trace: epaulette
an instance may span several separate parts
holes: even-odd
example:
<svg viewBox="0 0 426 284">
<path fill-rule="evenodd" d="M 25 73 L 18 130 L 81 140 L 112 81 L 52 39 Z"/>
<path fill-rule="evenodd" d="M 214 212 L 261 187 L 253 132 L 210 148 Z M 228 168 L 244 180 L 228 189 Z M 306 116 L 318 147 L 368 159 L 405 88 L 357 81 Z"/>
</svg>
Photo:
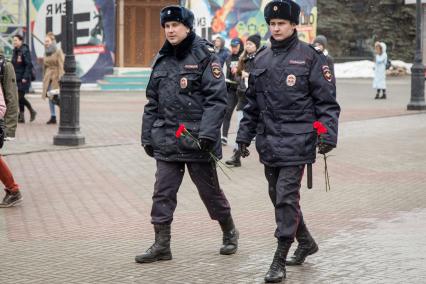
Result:
<svg viewBox="0 0 426 284">
<path fill-rule="evenodd" d="M 211 53 L 215 53 L 215 51 L 214 47 L 210 46 L 206 46 L 207 50 Z"/>
<path fill-rule="evenodd" d="M 319 54 L 323 54 L 322 50 L 318 47 L 312 44 L 308 45 L 313 49 Z"/>
<path fill-rule="evenodd" d="M 151 67 L 153 69 L 161 58 L 165 57 L 164 56 L 163 54 L 157 53 L 155 57 L 152 62 Z"/>
<path fill-rule="evenodd" d="M 203 42 L 198 48 L 194 48 L 192 51 L 193 54 L 196 58 L 198 62 L 201 62 L 208 57 L 209 59 L 211 55 L 215 53 L 215 51 L 213 47 L 214 46 L 207 42 Z"/>
</svg>

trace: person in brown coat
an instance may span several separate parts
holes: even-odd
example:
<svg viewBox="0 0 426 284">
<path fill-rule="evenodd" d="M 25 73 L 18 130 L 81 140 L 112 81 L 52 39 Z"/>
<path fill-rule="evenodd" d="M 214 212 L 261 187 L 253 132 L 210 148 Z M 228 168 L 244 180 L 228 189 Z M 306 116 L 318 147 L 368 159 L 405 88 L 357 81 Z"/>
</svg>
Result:
<svg viewBox="0 0 426 284">
<path fill-rule="evenodd" d="M 62 51 L 56 44 L 56 40 L 54 34 L 50 32 L 46 34 L 45 43 L 45 56 L 43 59 L 44 76 L 43 77 L 43 88 L 42 97 L 44 98 L 49 97 L 49 105 L 51 117 L 47 124 L 56 124 L 55 101 L 54 103 L 55 95 L 59 95 L 59 82 L 61 78 L 64 73 L 64 55 Z"/>
</svg>

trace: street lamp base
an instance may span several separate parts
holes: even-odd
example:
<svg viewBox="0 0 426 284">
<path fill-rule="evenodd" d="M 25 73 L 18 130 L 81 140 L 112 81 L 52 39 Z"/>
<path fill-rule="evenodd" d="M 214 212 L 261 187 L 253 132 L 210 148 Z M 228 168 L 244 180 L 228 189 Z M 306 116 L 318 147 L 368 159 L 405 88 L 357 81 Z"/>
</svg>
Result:
<svg viewBox="0 0 426 284">
<path fill-rule="evenodd" d="M 85 143 L 85 137 L 82 135 L 78 133 L 79 134 L 62 134 L 58 133 L 60 134 L 55 135 L 53 139 L 53 144 L 59 146 L 77 146 L 84 145 Z"/>
<path fill-rule="evenodd" d="M 425 102 L 415 102 L 417 103 L 410 102 L 407 106 L 407 110 L 426 110 L 426 106 Z"/>
</svg>

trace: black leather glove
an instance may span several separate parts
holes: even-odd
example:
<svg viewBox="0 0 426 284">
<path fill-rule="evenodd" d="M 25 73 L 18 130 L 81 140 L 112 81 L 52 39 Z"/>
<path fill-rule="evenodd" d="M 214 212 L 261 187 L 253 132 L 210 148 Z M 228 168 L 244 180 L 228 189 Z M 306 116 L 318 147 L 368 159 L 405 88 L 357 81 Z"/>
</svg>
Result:
<svg viewBox="0 0 426 284">
<path fill-rule="evenodd" d="M 153 157 L 154 157 L 154 150 L 152 146 L 150 145 L 143 145 L 145 151 L 148 156 Z"/>
<path fill-rule="evenodd" d="M 214 146 L 215 142 L 209 139 L 204 138 L 200 138 L 199 141 L 199 143 L 201 151 L 208 152 L 212 151 Z"/>
<path fill-rule="evenodd" d="M 241 158 L 242 157 L 244 158 L 249 156 L 250 155 L 250 151 L 248 149 L 249 145 L 248 145 L 244 143 L 238 143 L 238 150 L 239 150 L 241 154 Z"/>
<path fill-rule="evenodd" d="M 331 151 L 331 150 L 335 147 L 329 144 L 324 143 L 320 143 L 318 146 L 318 153 L 321 154 L 325 154 Z"/>
</svg>

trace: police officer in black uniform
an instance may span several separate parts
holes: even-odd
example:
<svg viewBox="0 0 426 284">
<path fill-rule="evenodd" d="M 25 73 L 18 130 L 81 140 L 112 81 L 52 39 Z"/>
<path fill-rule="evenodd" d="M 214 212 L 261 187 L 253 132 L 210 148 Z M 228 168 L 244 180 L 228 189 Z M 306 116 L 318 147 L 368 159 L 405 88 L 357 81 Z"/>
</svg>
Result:
<svg viewBox="0 0 426 284">
<path fill-rule="evenodd" d="M 333 76 L 323 54 L 312 46 L 299 41 L 296 29 L 299 20 L 300 6 L 291 0 L 274 0 L 266 5 L 264 15 L 271 32 L 271 48 L 263 47 L 256 55 L 253 68 L 249 79 L 249 87 L 246 93 L 248 104 L 244 109 L 244 117 L 241 122 L 236 141 L 243 157 L 249 155 L 248 148 L 253 138 L 256 137 L 256 149 L 265 168 L 265 175 L 269 185 L 269 194 L 275 209 L 276 227 L 275 236 L 279 242 L 271 266 L 265 277 L 265 282 L 280 282 L 285 276 L 286 256 L 295 237 L 299 243 L 293 257 L 288 261 L 288 265 L 301 264 L 307 256 L 316 252 L 318 247 L 308 230 L 304 221 L 299 203 L 301 182 L 305 165 L 315 161 L 316 155 L 317 136 L 312 124 L 317 120 L 324 124 L 328 131 L 324 136 L 324 143 L 318 144 L 319 153 L 327 153 L 335 147 L 337 142 L 338 118 L 341 109 L 336 101 L 336 90 Z"/>
<path fill-rule="evenodd" d="M 144 254 L 136 256 L 136 262 L 143 263 L 161 260 L 170 260 L 172 256 L 170 249 L 170 228 L 177 203 L 176 196 L 184 175 L 185 165 L 212 219 L 218 221 L 223 231 L 223 245 L 220 250 L 220 254 L 228 255 L 236 252 L 238 245 L 238 232 L 232 219 L 230 206 L 219 184 L 215 162 L 211 159 L 210 152 L 220 159 L 222 155 L 220 137 L 220 130 L 227 104 L 226 85 L 219 58 L 215 54 L 213 45 L 197 36 L 193 30 L 194 14 L 189 10 L 180 6 L 168 6 L 161 11 L 160 17 L 162 26 L 165 30 L 166 39 L 153 64 L 152 74 L 146 91 L 148 100 L 144 110 L 142 129 L 142 144 L 147 154 L 156 159 L 157 168 L 151 215 L 155 233 L 155 242 Z M 175 134 L 180 124 L 184 124 L 186 128 L 199 143 L 188 135 L 177 138 Z"/>
</svg>

